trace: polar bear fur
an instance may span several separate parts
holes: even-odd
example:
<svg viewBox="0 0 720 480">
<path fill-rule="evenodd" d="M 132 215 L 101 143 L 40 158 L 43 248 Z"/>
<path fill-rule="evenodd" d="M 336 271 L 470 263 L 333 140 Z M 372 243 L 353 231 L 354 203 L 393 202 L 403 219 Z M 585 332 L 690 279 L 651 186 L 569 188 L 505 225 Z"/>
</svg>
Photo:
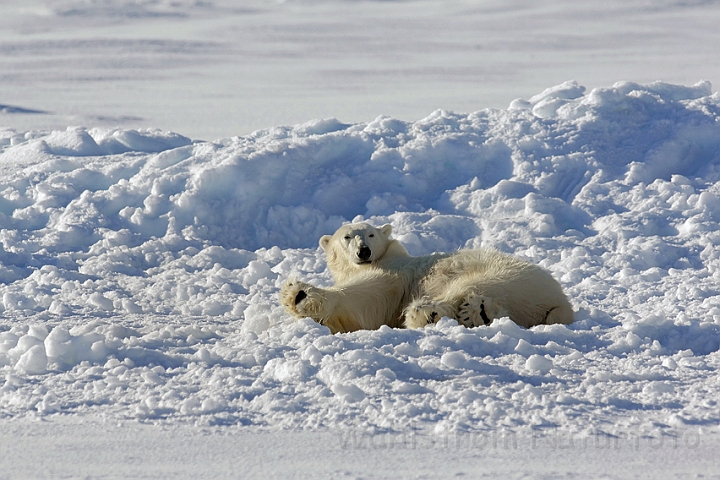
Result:
<svg viewBox="0 0 720 480">
<path fill-rule="evenodd" d="M 569 324 L 573 322 L 573 310 L 558 282 L 546 271 L 536 265 L 492 249 L 461 250 L 454 253 L 412 257 L 398 241 L 391 238 L 392 226 L 388 224 L 378 228 L 365 223 L 355 223 L 342 226 L 332 235 L 324 235 L 319 242 L 326 255 L 328 267 L 336 284 L 325 290 L 294 279 L 289 279 L 280 291 L 281 304 L 297 318 L 309 317 L 326 326 L 334 333 L 378 328 L 383 325 L 393 327 L 420 328 L 447 316 L 468 327 L 487 325 L 494 319 L 507 316 L 524 328 L 544 324 Z"/>
</svg>

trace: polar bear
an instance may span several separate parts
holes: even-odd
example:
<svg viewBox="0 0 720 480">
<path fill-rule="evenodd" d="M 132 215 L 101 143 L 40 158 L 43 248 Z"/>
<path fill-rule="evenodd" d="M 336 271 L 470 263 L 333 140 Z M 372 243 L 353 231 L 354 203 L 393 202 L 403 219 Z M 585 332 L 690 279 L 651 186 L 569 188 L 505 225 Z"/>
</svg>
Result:
<svg viewBox="0 0 720 480">
<path fill-rule="evenodd" d="M 468 327 L 488 325 L 496 318 L 507 316 L 524 328 L 544 324 L 569 324 L 573 322 L 573 310 L 560 285 L 548 272 L 537 266 L 513 256 L 491 249 L 461 250 L 454 253 L 412 257 L 399 241 L 391 238 L 392 226 L 388 224 L 378 228 L 366 223 L 353 223 L 342 226 L 332 235 L 324 235 L 319 242 L 326 255 L 328 267 L 335 281 L 335 286 L 324 289 L 290 278 L 280 290 L 280 301 L 287 311 L 299 318 L 309 317 L 326 326 L 334 333 L 378 328 L 384 324 L 392 327 L 421 328 L 447 316 Z"/>
</svg>

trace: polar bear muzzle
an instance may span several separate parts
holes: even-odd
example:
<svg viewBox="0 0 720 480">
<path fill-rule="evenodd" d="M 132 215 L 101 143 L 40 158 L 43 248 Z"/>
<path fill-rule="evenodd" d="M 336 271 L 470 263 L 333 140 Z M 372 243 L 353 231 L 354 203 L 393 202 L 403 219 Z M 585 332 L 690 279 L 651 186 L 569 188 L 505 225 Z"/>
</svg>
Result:
<svg viewBox="0 0 720 480">
<path fill-rule="evenodd" d="M 371 261 L 372 252 L 370 248 L 366 245 L 363 244 L 359 246 L 359 247 L 356 254 L 358 259 L 361 260 L 362 263 L 366 263 Z"/>
</svg>

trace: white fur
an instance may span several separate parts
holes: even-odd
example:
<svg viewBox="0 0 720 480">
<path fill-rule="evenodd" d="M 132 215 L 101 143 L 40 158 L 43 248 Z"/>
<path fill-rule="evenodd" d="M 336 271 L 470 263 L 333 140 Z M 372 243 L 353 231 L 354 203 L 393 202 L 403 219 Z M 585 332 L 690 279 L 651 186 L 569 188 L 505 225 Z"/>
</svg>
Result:
<svg viewBox="0 0 720 480">
<path fill-rule="evenodd" d="M 382 325 L 393 327 L 420 328 L 445 316 L 453 318 L 468 327 L 489 324 L 493 319 L 507 316 L 524 328 L 540 324 L 573 323 L 573 311 L 559 284 L 548 272 L 533 264 L 492 249 L 461 250 L 453 254 L 438 254 L 413 258 L 398 241 L 390 238 L 392 227 L 388 225 L 377 228 L 365 223 L 344 225 L 331 236 L 325 234 L 319 242 L 326 254 L 328 267 L 336 283 L 332 288 L 322 289 L 290 278 L 280 291 L 280 301 L 290 313 L 300 318 L 309 317 L 330 328 L 333 333 L 378 328 Z"/>
</svg>

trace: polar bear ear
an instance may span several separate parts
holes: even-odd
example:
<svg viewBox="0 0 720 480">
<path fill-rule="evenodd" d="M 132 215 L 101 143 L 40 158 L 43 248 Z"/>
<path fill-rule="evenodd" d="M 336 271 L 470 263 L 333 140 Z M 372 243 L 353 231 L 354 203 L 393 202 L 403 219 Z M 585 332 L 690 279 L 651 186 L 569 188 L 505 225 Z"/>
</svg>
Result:
<svg viewBox="0 0 720 480">
<path fill-rule="evenodd" d="M 380 226 L 380 231 L 385 238 L 389 238 L 392 232 L 392 225 L 390 224 L 386 224 L 381 227 Z"/>
<path fill-rule="evenodd" d="M 329 235 L 325 235 L 320 238 L 319 244 L 321 248 L 325 251 L 327 251 L 327 249 L 330 243 L 332 237 Z"/>
</svg>

